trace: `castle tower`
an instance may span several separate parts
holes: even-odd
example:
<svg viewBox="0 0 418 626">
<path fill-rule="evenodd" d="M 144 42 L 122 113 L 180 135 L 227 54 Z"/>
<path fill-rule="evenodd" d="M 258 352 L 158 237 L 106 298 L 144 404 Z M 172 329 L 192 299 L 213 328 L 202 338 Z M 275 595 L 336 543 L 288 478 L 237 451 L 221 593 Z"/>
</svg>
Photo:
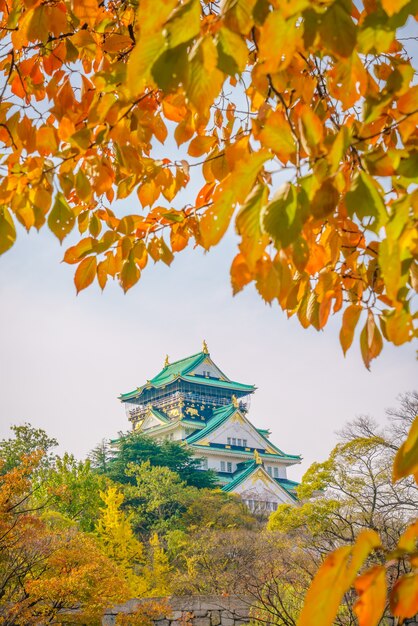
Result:
<svg viewBox="0 0 418 626">
<path fill-rule="evenodd" d="M 269 512 L 276 509 L 279 503 L 296 503 L 295 488 L 298 484 L 287 478 L 287 467 L 301 462 L 301 456 L 285 454 L 269 440 L 269 431 L 254 426 L 248 418 L 251 395 L 255 392 L 255 386 L 236 382 L 228 378 L 211 359 L 206 342 L 203 342 L 202 352 L 171 363 L 166 356 L 163 368 L 159 373 L 140 387 L 119 397 L 124 404 L 133 428 L 160 440 L 166 439 L 180 441 L 191 447 L 197 456 L 202 459 L 202 470 L 209 469 L 216 471 L 223 490 L 239 494 L 252 511 Z"/>
</svg>

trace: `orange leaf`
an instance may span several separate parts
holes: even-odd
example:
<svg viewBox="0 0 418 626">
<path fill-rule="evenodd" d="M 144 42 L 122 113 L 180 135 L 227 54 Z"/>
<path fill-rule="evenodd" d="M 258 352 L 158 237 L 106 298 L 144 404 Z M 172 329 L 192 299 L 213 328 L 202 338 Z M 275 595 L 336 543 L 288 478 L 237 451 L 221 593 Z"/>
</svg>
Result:
<svg viewBox="0 0 418 626">
<path fill-rule="evenodd" d="M 73 11 L 76 16 L 80 21 L 81 26 L 86 23 L 90 26 L 94 26 L 97 16 L 99 9 L 97 0 L 73 0 Z"/>
<path fill-rule="evenodd" d="M 123 289 L 125 293 L 139 280 L 141 273 L 131 256 L 127 261 L 124 262 L 120 275 L 120 282 Z"/>
<path fill-rule="evenodd" d="M 77 294 L 82 290 L 89 286 L 93 282 L 96 275 L 97 261 L 96 256 L 91 256 L 82 260 L 75 273 L 74 280 L 75 285 L 77 290 Z"/>
<path fill-rule="evenodd" d="M 76 245 L 71 247 L 67 249 L 64 255 L 63 261 L 69 264 L 74 264 L 79 262 L 87 253 L 91 253 L 94 245 L 94 241 L 90 236 L 79 241 Z"/>
<path fill-rule="evenodd" d="M 390 597 L 390 605 L 393 615 L 402 619 L 406 618 L 413 617 L 418 613 L 418 574 L 414 573 L 410 573 L 401 577 L 395 584 Z"/>
<path fill-rule="evenodd" d="M 367 369 L 369 369 L 371 360 L 379 355 L 383 347 L 383 342 L 381 334 L 375 323 L 373 314 L 369 309 L 368 314 L 368 318 L 360 336 L 360 344 L 362 356 Z"/>
<path fill-rule="evenodd" d="M 371 568 L 367 571 L 355 581 L 355 588 L 359 596 L 354 606 L 354 611 L 358 618 L 359 626 L 378 626 L 385 609 L 387 588 L 385 567 L 380 565 Z"/>
<path fill-rule="evenodd" d="M 249 283 L 252 279 L 252 275 L 249 269 L 245 259 L 243 255 L 241 253 L 237 254 L 232 263 L 230 272 L 231 274 L 231 281 L 234 295 L 243 289 L 243 287 Z"/>
<path fill-rule="evenodd" d="M 398 451 L 395 458 L 393 468 L 393 480 L 396 481 L 413 473 L 418 479 L 418 415 L 414 421 L 411 427 L 406 440 L 401 446 Z"/>
<path fill-rule="evenodd" d="M 356 304 L 352 304 L 346 308 L 343 314 L 342 326 L 340 332 L 340 342 L 345 356 L 347 351 L 350 347 L 353 341 L 355 329 L 362 311 L 362 307 Z"/>
<path fill-rule="evenodd" d="M 371 551 L 380 546 L 380 538 L 373 530 L 367 530 L 360 533 L 354 546 L 345 546 L 336 550 L 329 555 L 319 569 L 306 595 L 304 605 L 296 626 L 311 626 L 316 625 L 329 626 L 333 624 L 340 604 L 344 595 L 352 585 L 358 571 Z"/>
</svg>

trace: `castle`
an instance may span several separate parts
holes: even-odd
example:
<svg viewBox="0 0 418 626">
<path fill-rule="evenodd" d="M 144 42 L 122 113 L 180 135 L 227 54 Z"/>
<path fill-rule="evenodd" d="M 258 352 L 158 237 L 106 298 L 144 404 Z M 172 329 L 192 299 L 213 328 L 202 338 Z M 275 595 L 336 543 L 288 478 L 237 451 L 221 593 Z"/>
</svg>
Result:
<svg viewBox="0 0 418 626">
<path fill-rule="evenodd" d="M 299 463 L 302 458 L 298 455 L 289 455 L 277 448 L 269 439 L 269 431 L 254 426 L 248 418 L 250 399 L 255 390 L 255 386 L 235 382 L 228 378 L 211 359 L 207 345 L 205 341 L 201 352 L 171 363 L 167 356 L 162 370 L 140 387 L 119 397 L 124 404 L 133 429 L 138 430 L 159 440 L 167 439 L 182 442 L 191 447 L 197 456 L 202 459 L 201 470 L 212 469 L 217 473 L 223 491 L 238 493 L 252 512 L 266 513 L 275 510 L 280 503 L 296 503 L 295 487 L 297 483 L 287 478 L 287 467 Z"/>
</svg>

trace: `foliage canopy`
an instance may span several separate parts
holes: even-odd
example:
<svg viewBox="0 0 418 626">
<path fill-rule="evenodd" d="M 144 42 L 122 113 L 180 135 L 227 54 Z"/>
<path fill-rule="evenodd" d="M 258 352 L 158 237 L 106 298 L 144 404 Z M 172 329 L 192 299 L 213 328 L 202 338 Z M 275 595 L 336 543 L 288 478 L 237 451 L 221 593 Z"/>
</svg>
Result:
<svg viewBox="0 0 418 626">
<path fill-rule="evenodd" d="M 416 317 L 410 303 L 418 282 L 416 218 L 418 214 L 417 167 L 418 86 L 413 84 L 414 68 L 399 29 L 417 14 L 417 0 L 371 0 L 355 3 L 350 0 L 228 0 L 210 3 L 191 0 L 105 2 L 91 1 L 1 0 L 0 70 L 3 76 L 0 109 L 0 141 L 3 145 L 0 166 L 0 254 L 11 248 L 16 236 L 16 221 L 29 230 L 47 225 L 61 242 L 76 227 L 82 238 L 65 252 L 64 261 L 76 265 L 75 282 L 78 292 L 96 280 L 103 289 L 109 276 L 117 279 L 125 291 L 136 283 L 150 259 L 168 264 L 191 240 L 206 250 L 219 243 L 233 220 L 239 237 L 238 252 L 230 268 L 234 293 L 252 281 L 266 302 L 277 301 L 289 316 L 296 314 L 303 327 L 324 328 L 330 314 L 344 309 L 340 339 L 344 352 L 350 347 L 358 320 L 364 312 L 360 341 L 365 366 L 382 350 L 383 338 L 399 346 L 416 336 Z M 193 204 L 184 204 L 181 192 L 203 177 L 203 183 Z M 129 198 L 131 212 L 120 211 L 111 203 Z"/>
</svg>

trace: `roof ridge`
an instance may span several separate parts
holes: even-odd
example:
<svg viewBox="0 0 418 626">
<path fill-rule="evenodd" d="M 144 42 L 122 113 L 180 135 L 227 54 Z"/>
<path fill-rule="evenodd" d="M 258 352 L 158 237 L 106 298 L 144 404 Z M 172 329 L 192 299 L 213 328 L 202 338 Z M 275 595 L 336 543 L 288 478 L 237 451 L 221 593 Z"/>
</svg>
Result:
<svg viewBox="0 0 418 626">
<path fill-rule="evenodd" d="M 188 360 L 199 356 L 205 354 L 206 357 L 208 355 L 206 354 L 201 351 L 197 353 L 192 355 L 187 356 L 172 362 L 169 362 L 167 366 L 164 367 L 162 371 L 163 371 L 169 367 Z"/>
</svg>

